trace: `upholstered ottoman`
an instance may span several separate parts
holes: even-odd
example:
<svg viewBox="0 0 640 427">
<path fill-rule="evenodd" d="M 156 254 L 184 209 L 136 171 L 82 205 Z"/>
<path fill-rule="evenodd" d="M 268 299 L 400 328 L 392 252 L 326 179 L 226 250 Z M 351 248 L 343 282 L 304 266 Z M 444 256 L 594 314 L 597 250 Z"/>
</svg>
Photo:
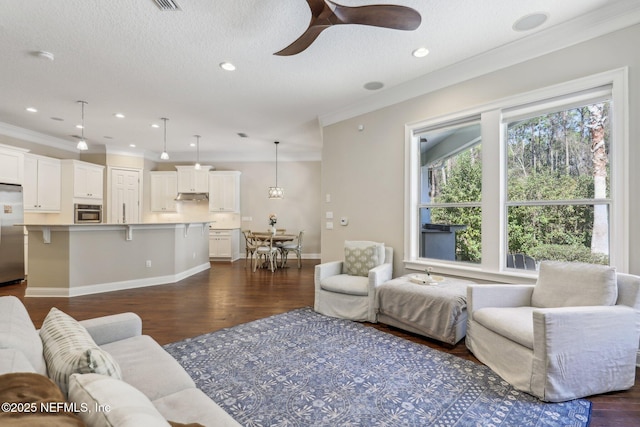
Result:
<svg viewBox="0 0 640 427">
<path fill-rule="evenodd" d="M 410 274 L 385 282 L 377 288 L 377 297 L 376 306 L 378 321 L 399 328 L 441 341 L 448 344 L 454 345 L 464 337 L 466 333 L 467 312 L 466 307 L 466 291 L 467 285 L 475 283 L 467 280 L 447 278 L 436 284 L 418 284 L 410 280 Z"/>
</svg>

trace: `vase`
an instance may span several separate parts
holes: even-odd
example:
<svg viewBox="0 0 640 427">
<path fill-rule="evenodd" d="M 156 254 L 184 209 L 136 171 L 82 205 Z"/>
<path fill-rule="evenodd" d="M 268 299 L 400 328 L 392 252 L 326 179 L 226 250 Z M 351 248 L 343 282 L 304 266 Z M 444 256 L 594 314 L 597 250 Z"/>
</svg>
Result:
<svg viewBox="0 0 640 427">
<path fill-rule="evenodd" d="M 275 236 L 276 234 L 276 229 L 274 225 L 272 225 L 270 229 L 271 234 Z"/>
</svg>

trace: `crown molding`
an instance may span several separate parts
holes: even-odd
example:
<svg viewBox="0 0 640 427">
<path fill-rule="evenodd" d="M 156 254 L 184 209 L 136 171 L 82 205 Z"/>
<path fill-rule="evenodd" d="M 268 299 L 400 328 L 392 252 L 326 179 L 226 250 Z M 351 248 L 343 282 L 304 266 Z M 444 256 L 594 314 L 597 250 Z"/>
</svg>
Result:
<svg viewBox="0 0 640 427">
<path fill-rule="evenodd" d="M 0 134 L 30 142 L 55 148 L 77 154 L 78 151 L 75 147 L 75 143 L 71 141 L 68 141 L 27 129 L 2 122 L 0 122 Z"/>
<path fill-rule="evenodd" d="M 636 0 L 626 0 L 599 9 L 562 24 L 551 27 L 518 40 L 429 73 L 415 79 L 362 99 L 342 109 L 319 116 L 319 120 L 321 127 L 333 124 L 396 104 L 483 75 L 514 65 L 590 40 L 640 23 L 640 3 Z"/>
</svg>

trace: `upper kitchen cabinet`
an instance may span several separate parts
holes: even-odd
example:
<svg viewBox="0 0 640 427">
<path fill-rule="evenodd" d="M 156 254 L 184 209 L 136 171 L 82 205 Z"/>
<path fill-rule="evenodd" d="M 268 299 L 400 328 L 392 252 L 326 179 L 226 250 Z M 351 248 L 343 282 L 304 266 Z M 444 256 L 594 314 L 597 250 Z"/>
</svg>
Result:
<svg viewBox="0 0 640 427">
<path fill-rule="evenodd" d="M 212 212 L 240 212 L 240 178 L 241 172 L 237 171 L 217 171 L 209 173 L 209 210 Z"/>
<path fill-rule="evenodd" d="M 177 212 L 177 204 L 175 200 L 177 193 L 177 173 L 172 171 L 159 171 L 157 172 L 150 172 L 150 180 L 151 192 L 150 203 L 151 211 L 158 212 Z"/>
<path fill-rule="evenodd" d="M 23 187 L 24 207 L 25 212 L 59 212 L 61 204 L 61 160 L 29 154 L 24 154 L 24 183 Z"/>
<path fill-rule="evenodd" d="M 72 194 L 74 199 L 88 199 L 96 201 L 102 201 L 103 197 L 104 166 L 99 165 L 76 160 L 62 160 L 63 170 L 63 185 L 66 189 L 69 185 L 73 190 Z"/>
<path fill-rule="evenodd" d="M 212 166 L 202 166 L 198 171 L 191 164 L 190 166 L 175 166 L 177 170 L 177 181 L 178 193 L 208 193 L 209 189 L 208 187 L 209 183 L 209 171 Z"/>
<path fill-rule="evenodd" d="M 0 144 L 0 183 L 13 184 L 23 184 L 23 170 L 24 154 L 29 151 Z"/>
</svg>

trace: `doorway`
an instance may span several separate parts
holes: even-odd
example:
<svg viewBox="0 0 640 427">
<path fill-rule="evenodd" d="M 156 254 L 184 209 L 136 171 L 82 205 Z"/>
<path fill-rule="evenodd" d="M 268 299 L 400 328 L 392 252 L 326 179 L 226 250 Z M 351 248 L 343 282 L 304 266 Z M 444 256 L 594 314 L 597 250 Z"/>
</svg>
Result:
<svg viewBox="0 0 640 427">
<path fill-rule="evenodd" d="M 110 207 L 109 211 L 110 215 L 109 222 L 118 224 L 129 223 L 140 223 L 140 170 L 122 169 L 112 168 L 110 177 L 111 187 Z"/>
</svg>

